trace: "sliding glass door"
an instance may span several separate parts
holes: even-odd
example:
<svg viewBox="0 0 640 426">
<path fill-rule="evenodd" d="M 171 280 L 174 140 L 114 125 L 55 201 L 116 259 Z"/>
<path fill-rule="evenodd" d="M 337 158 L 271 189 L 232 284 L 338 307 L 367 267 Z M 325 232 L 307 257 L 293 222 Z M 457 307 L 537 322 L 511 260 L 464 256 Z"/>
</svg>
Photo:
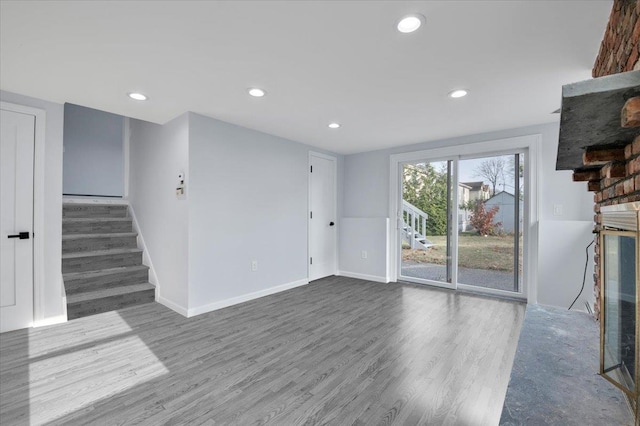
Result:
<svg viewBox="0 0 640 426">
<path fill-rule="evenodd" d="M 453 178 L 452 161 L 435 161 L 403 165 L 402 202 L 401 257 L 401 275 L 409 277 L 435 285 L 453 288 L 454 279 L 452 224 L 452 202 L 453 192 L 452 188 Z"/>
<path fill-rule="evenodd" d="M 427 160 L 402 164 L 401 218 L 400 241 L 400 279 L 419 283 L 499 294 L 522 294 L 523 224 L 525 176 L 525 152 L 513 152 L 487 156 L 456 157 L 435 161 Z"/>
</svg>

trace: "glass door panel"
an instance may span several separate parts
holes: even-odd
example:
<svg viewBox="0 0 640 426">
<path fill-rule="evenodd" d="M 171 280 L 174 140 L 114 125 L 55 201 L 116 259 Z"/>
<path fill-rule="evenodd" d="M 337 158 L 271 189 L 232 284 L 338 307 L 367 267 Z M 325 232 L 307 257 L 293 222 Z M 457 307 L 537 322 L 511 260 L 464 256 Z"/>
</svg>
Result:
<svg viewBox="0 0 640 426">
<path fill-rule="evenodd" d="M 402 196 L 399 212 L 401 254 L 399 279 L 451 288 L 482 289 L 486 292 L 505 292 L 522 294 L 523 260 L 523 220 L 526 176 L 524 152 L 489 156 L 437 161 L 425 160 L 402 165 Z"/>
<path fill-rule="evenodd" d="M 522 224 L 524 197 L 524 159 L 522 153 L 460 160 L 458 166 L 458 284 L 512 292 L 521 292 L 522 262 Z"/>
<path fill-rule="evenodd" d="M 402 248 L 401 253 L 401 276 L 413 281 L 426 282 L 447 287 L 454 287 L 452 245 L 452 223 L 450 219 L 452 214 L 452 203 L 453 161 L 439 161 L 437 162 L 423 162 L 412 164 L 404 164 L 402 172 L 402 223 L 400 231 Z"/>
<path fill-rule="evenodd" d="M 604 231 L 603 242 L 604 263 L 603 268 L 604 302 L 603 343 L 601 372 L 630 394 L 635 394 L 637 373 L 635 370 L 637 337 L 636 332 L 636 300 L 636 241 L 633 234 L 628 235 Z"/>
</svg>

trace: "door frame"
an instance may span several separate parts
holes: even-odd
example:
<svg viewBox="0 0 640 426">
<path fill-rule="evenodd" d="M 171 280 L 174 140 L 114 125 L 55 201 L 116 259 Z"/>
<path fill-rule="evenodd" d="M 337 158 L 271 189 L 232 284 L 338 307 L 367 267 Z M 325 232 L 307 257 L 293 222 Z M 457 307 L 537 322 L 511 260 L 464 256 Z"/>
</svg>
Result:
<svg viewBox="0 0 640 426">
<path fill-rule="evenodd" d="M 433 161 L 468 158 L 472 156 L 483 156 L 500 155 L 506 152 L 526 151 L 525 174 L 525 203 L 528 207 L 524 209 L 522 230 L 525 241 L 523 251 L 522 298 L 531 303 L 537 303 L 537 271 L 539 200 L 538 168 L 540 152 L 541 134 L 534 134 L 509 138 L 404 153 L 391 155 L 390 162 L 389 215 L 391 223 L 388 239 L 388 247 L 391 258 L 390 275 L 394 281 L 398 281 L 400 275 L 399 260 L 401 253 L 399 249 L 401 218 L 402 211 L 399 207 L 399 200 L 401 196 L 402 168 L 403 164 L 422 160 Z M 471 286 L 457 285 L 458 290 L 480 292 L 487 294 L 519 298 L 517 294 L 498 290 L 477 288 Z M 454 184 L 453 195 L 457 199 L 457 189 Z M 454 231 L 454 243 L 458 240 Z M 452 249 L 457 250 L 457 245 Z"/>
<path fill-rule="evenodd" d="M 307 168 L 308 174 L 308 193 L 307 216 L 307 255 L 306 259 L 307 265 L 307 280 L 310 280 L 310 256 L 311 236 L 310 231 L 311 225 L 310 223 L 311 219 L 310 215 L 311 209 L 311 167 L 312 157 L 317 157 L 332 161 L 334 164 L 334 186 L 333 191 L 334 203 L 334 209 L 333 214 L 335 218 L 335 228 L 336 236 L 333 249 L 334 265 L 334 275 L 337 274 L 338 268 L 338 248 L 339 230 L 340 222 L 337 217 L 337 170 L 338 162 L 336 157 L 318 152 L 314 151 L 309 151 Z"/>
<path fill-rule="evenodd" d="M 33 196 L 33 225 L 32 229 L 33 247 L 33 318 L 31 326 L 36 325 L 44 320 L 44 302 L 45 298 L 44 271 L 45 249 L 44 245 L 45 225 L 45 208 L 44 204 L 45 188 L 45 148 L 46 112 L 41 109 L 0 101 L 0 109 L 22 114 L 35 116 L 34 143 Z"/>
</svg>

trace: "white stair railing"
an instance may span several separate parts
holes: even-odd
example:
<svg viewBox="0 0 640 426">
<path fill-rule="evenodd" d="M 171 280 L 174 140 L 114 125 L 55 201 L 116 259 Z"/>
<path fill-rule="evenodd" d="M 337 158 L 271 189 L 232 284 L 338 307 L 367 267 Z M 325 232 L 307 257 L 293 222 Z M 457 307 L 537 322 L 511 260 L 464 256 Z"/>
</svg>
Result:
<svg viewBox="0 0 640 426">
<path fill-rule="evenodd" d="M 428 214 L 405 200 L 402 200 L 402 216 L 404 223 L 405 236 L 411 249 L 417 248 L 418 244 L 426 235 L 426 222 L 428 218 Z"/>
</svg>

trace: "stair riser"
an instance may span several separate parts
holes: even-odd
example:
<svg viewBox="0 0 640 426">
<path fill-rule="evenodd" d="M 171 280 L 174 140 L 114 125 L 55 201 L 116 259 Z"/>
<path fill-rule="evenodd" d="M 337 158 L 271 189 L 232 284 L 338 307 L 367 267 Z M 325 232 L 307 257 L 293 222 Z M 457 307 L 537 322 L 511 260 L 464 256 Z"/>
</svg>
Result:
<svg viewBox="0 0 640 426">
<path fill-rule="evenodd" d="M 67 308 L 68 320 L 82 317 L 124 308 L 137 305 L 153 302 L 155 299 L 155 290 L 143 290 L 145 291 L 136 292 L 123 295 L 119 295 L 76 303 L 68 304 Z"/>
<path fill-rule="evenodd" d="M 116 217 L 127 217 L 127 207 L 125 206 L 112 205 L 78 206 L 71 204 L 65 204 L 63 207 L 63 218 L 93 218 Z"/>
<path fill-rule="evenodd" d="M 130 221 L 117 221 L 95 222 L 91 221 L 85 222 L 76 222 L 64 223 L 63 221 L 62 231 L 64 235 L 73 234 L 91 234 L 114 233 L 119 233 L 132 232 L 132 222 Z"/>
<path fill-rule="evenodd" d="M 142 252 L 135 252 L 133 253 L 126 253 L 106 254 L 95 256 L 77 258 L 63 259 L 62 262 L 62 272 L 65 273 L 93 271 L 126 266 L 142 265 Z"/>
<path fill-rule="evenodd" d="M 135 236 L 127 236 L 125 237 L 109 237 L 73 239 L 65 239 L 62 243 L 62 254 L 88 251 L 92 251 L 127 248 L 137 248 L 137 241 Z"/>
<path fill-rule="evenodd" d="M 148 283 L 148 272 L 147 269 L 133 272 L 129 271 L 125 271 L 121 273 L 113 274 L 97 277 L 86 278 L 70 280 L 65 280 L 65 289 L 67 295 L 75 294 L 83 292 L 93 291 L 118 287 L 128 285 Z"/>
</svg>

